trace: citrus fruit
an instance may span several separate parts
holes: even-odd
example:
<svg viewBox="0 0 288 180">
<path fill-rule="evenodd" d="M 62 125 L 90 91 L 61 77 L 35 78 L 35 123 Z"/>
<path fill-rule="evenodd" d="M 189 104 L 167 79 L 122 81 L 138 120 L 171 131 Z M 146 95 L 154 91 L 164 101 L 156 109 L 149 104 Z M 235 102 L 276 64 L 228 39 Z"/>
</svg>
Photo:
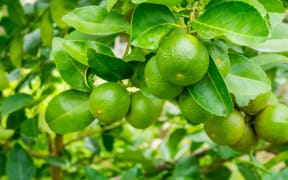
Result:
<svg viewBox="0 0 288 180">
<path fill-rule="evenodd" d="M 63 134 L 80 130 L 84 128 L 90 124 L 94 119 L 88 109 L 89 103 L 89 94 L 74 90 L 68 90 L 63 92 L 52 98 L 47 107 L 45 114 L 45 119 L 50 129 L 59 134 Z"/>
<path fill-rule="evenodd" d="M 288 142 L 288 107 L 282 104 L 273 104 L 275 105 L 270 105 L 267 107 L 257 115 L 254 122 L 254 126 L 256 131 L 256 133 L 259 137 L 268 142 L 275 144 L 279 144 L 283 143 Z"/>
<path fill-rule="evenodd" d="M 209 63 L 209 56 L 206 48 L 198 39 L 191 35 L 178 32 L 179 31 L 174 31 L 169 35 L 161 41 L 156 57 L 157 66 L 163 78 L 167 81 L 173 84 L 183 86 L 190 85 L 195 83 L 204 77 L 208 69 Z"/>
<path fill-rule="evenodd" d="M 182 86 L 178 86 L 170 83 L 163 79 L 158 69 L 156 62 L 155 55 L 154 57 L 150 59 L 146 65 L 145 70 L 145 82 L 148 89 L 152 94 L 160 98 L 169 99 L 169 98 L 173 98 L 179 95 L 182 91 L 184 87 Z"/>
<path fill-rule="evenodd" d="M 151 125 L 156 118 L 155 114 L 154 105 L 151 99 L 143 95 L 141 91 L 137 91 L 131 95 L 131 103 L 129 111 L 126 116 L 126 118 L 129 124 L 135 128 L 140 129 L 144 129 Z"/>
<path fill-rule="evenodd" d="M 183 114 L 184 117 L 189 123 L 194 124 L 198 124 L 203 122 L 213 117 L 213 115 L 207 111 L 202 108 L 193 98 L 189 93 L 188 90 L 185 90 L 179 97 L 178 103 L 180 109 Z"/>
<path fill-rule="evenodd" d="M 256 114 L 262 110 L 268 105 L 270 98 L 270 97 L 272 93 L 270 91 L 259 95 L 254 99 L 249 101 L 249 104 L 247 106 L 243 107 L 241 107 L 241 110 L 248 114 L 252 115 Z"/>
<path fill-rule="evenodd" d="M 222 145 L 232 145 L 236 143 L 239 141 L 243 134 L 245 125 L 245 121 L 244 118 L 241 113 L 236 110 L 226 117 L 218 117 L 212 118 L 204 122 L 204 129 L 208 136 L 216 143 Z"/>
<path fill-rule="evenodd" d="M 259 139 L 257 135 L 255 133 L 253 129 L 250 124 L 246 123 L 243 134 L 240 139 L 240 140 L 235 143 L 236 144 L 231 145 L 232 148 L 238 151 L 245 152 L 249 152 L 254 149 L 257 145 L 259 141 Z"/>
<path fill-rule="evenodd" d="M 89 109 L 93 116 L 103 123 L 109 123 L 120 120 L 125 116 L 129 109 L 130 103 L 130 97 L 127 90 L 123 87 L 113 82 L 109 82 L 101 85 L 95 88 L 92 92 L 89 99 Z"/>
</svg>

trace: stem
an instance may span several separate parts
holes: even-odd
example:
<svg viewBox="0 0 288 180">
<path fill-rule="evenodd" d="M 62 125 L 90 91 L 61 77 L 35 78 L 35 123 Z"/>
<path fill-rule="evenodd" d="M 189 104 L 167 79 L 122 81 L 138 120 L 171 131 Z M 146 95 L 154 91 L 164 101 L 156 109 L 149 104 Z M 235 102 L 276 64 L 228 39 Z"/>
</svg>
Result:
<svg viewBox="0 0 288 180">
<path fill-rule="evenodd" d="M 54 142 L 54 148 L 52 150 L 51 154 L 52 156 L 56 156 L 60 155 L 61 149 L 63 145 L 63 135 L 57 134 L 56 135 Z M 56 166 L 51 165 L 50 169 L 51 173 L 51 179 L 54 180 L 62 180 L 63 178 L 61 168 Z"/>
</svg>

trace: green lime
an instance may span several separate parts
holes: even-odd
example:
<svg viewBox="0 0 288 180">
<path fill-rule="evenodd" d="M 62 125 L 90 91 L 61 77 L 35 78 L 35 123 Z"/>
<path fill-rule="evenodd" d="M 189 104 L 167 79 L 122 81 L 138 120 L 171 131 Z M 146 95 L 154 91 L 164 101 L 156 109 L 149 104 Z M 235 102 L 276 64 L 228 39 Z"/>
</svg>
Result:
<svg viewBox="0 0 288 180">
<path fill-rule="evenodd" d="M 178 103 L 181 111 L 182 112 L 184 117 L 189 123 L 194 124 L 198 124 L 203 122 L 213 117 L 213 115 L 209 112 L 203 109 L 193 98 L 189 93 L 188 90 L 185 90 L 179 97 Z"/>
<path fill-rule="evenodd" d="M 259 141 L 259 139 L 257 135 L 255 133 L 253 129 L 250 124 L 246 123 L 244 130 L 244 132 L 239 141 L 238 140 L 235 144 L 231 145 L 232 148 L 238 151 L 245 152 L 250 152 L 250 151 L 255 149 Z"/>
<path fill-rule="evenodd" d="M 257 115 L 255 121 L 254 120 L 254 125 L 256 132 L 257 135 L 264 140 L 271 143 L 275 144 L 279 144 L 283 143 L 288 142 L 288 108 L 286 105 L 280 104 L 273 104 L 275 105 L 270 105 L 267 107 Z"/>
<path fill-rule="evenodd" d="M 244 107 L 241 107 L 241 110 L 248 114 L 253 115 L 254 115 L 261 111 L 262 110 L 268 105 L 272 92 L 268 91 L 270 92 L 267 92 L 263 94 L 258 95 L 255 99 L 251 100 L 250 100 L 248 105 Z"/>
<path fill-rule="evenodd" d="M 175 31 L 169 35 L 161 41 L 156 57 L 157 66 L 163 78 L 167 81 L 171 83 L 176 85 L 183 86 L 190 85 L 195 83 L 202 79 L 206 73 L 208 69 L 209 63 L 209 56 L 206 48 L 198 39 L 191 35 L 178 32 L 179 31 Z"/>
<path fill-rule="evenodd" d="M 109 82 L 104 84 L 103 84 L 95 88 L 92 92 L 89 99 L 89 109 L 93 116 L 103 123 L 109 123 L 120 120 L 125 116 L 129 109 L 130 103 L 130 97 L 127 90 L 123 87 L 113 82 Z"/>
<path fill-rule="evenodd" d="M 173 98 L 179 95 L 182 91 L 184 87 L 182 86 L 178 86 L 170 83 L 163 79 L 158 69 L 156 62 L 155 55 L 154 57 L 150 59 L 145 68 L 145 82 L 148 89 L 152 94 L 160 98 L 168 99 Z"/>
<path fill-rule="evenodd" d="M 144 129 L 151 125 L 156 119 L 156 115 L 153 102 L 149 97 L 143 95 L 141 91 L 140 91 L 133 93 L 131 96 L 131 103 L 129 111 L 126 116 L 126 118 L 129 124 L 135 128 L 140 129 Z"/>
<path fill-rule="evenodd" d="M 244 131 L 245 123 L 245 121 L 243 115 L 239 112 L 235 110 L 235 111 L 226 117 L 218 117 L 212 118 L 204 122 L 204 129 L 208 136 L 216 143 L 220 145 L 232 145 L 238 142 L 242 136 Z"/>
</svg>

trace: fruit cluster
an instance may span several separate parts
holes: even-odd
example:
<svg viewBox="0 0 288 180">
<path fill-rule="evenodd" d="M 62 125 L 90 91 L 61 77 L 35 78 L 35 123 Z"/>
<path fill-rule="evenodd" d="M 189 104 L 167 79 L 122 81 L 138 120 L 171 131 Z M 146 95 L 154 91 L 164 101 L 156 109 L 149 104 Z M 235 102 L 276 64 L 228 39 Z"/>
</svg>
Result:
<svg viewBox="0 0 288 180">
<path fill-rule="evenodd" d="M 155 54 L 152 54 L 140 71 L 136 69 L 130 80 L 133 86 L 142 89 L 135 92 L 129 93 L 125 86 L 109 81 L 94 88 L 91 94 L 83 95 L 82 99 L 75 100 L 74 104 L 83 103 L 83 114 L 87 117 L 85 122 L 79 118 L 78 122 L 79 126 L 67 128 L 66 122 L 71 118 L 68 114 L 64 112 L 74 105 L 68 104 L 66 108 L 61 102 L 61 98 L 69 98 L 78 96 L 76 92 L 69 91 L 59 96 L 50 102 L 46 114 L 46 118 L 49 125 L 55 132 L 65 133 L 77 130 L 86 126 L 96 118 L 103 124 L 108 124 L 126 118 L 127 122 L 134 127 L 140 129 L 144 129 L 151 125 L 161 114 L 165 99 L 168 100 L 176 99 L 183 116 L 191 125 L 203 123 L 205 132 L 216 143 L 222 145 L 228 145 L 237 150 L 242 151 L 249 151 L 255 148 L 260 138 L 271 143 L 281 143 L 288 142 L 288 132 L 284 130 L 288 128 L 288 107 L 273 100 L 274 94 L 270 91 L 261 94 L 252 99 L 244 106 L 237 104 L 234 94 L 230 91 L 231 109 L 234 104 L 232 113 L 225 116 L 217 116 L 206 109 L 192 95 L 190 89 L 194 87 L 207 76 L 212 61 L 217 68 L 219 76 L 226 77 L 229 72 L 230 66 L 230 61 L 214 60 L 207 44 L 196 37 L 180 30 L 175 30 L 163 38 Z M 54 111 L 54 106 L 63 106 L 63 112 L 65 116 L 60 116 L 60 109 L 56 114 Z M 145 76 L 140 83 L 132 79 L 138 74 Z M 86 96 L 89 102 L 86 108 L 85 103 Z"/>
</svg>

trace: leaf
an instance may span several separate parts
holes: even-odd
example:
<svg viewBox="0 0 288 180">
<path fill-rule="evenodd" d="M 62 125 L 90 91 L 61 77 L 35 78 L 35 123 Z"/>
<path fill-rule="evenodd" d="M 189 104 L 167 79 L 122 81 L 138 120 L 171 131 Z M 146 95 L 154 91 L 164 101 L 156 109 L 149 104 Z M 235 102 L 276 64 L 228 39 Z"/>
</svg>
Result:
<svg viewBox="0 0 288 180">
<path fill-rule="evenodd" d="M 132 32 L 131 39 L 132 45 L 146 49 L 157 49 L 162 38 L 164 37 L 176 27 L 176 23 L 175 18 L 171 11 L 166 7 L 161 5 L 145 4 L 141 4 L 136 7 L 133 15 L 132 22 Z"/>
<path fill-rule="evenodd" d="M 1 163 L 0 170 L 0 177 L 4 176 L 6 173 L 5 174 L 6 165 L 5 167 L 7 158 L 6 156 L 6 152 L 4 150 L 0 149 L 0 165 Z M 1 127 L 0 129 L 2 130 Z"/>
<path fill-rule="evenodd" d="M 267 11 L 272 12 L 281 12 L 281 13 L 285 11 L 285 8 L 284 8 L 281 0 L 258 0 L 266 9 Z"/>
<path fill-rule="evenodd" d="M 261 66 L 265 71 L 268 70 L 275 68 L 282 64 L 288 64 L 288 57 L 284 56 L 285 55 L 275 54 L 260 54 L 260 55 L 250 58 L 250 61 L 257 64 Z"/>
<path fill-rule="evenodd" d="M 21 67 L 22 62 L 23 50 L 23 36 L 21 35 L 18 35 L 14 36 L 11 42 L 10 47 L 10 59 L 12 64 L 16 67 Z"/>
<path fill-rule="evenodd" d="M 274 166 L 275 166 L 280 163 L 288 160 L 288 152 L 286 151 L 282 152 L 281 152 L 271 159 L 264 164 L 264 166 L 269 169 L 270 169 Z"/>
<path fill-rule="evenodd" d="M 106 4 L 106 8 L 108 12 L 110 12 L 115 4 L 119 1 L 117 0 L 107 0 Z"/>
<path fill-rule="evenodd" d="M 25 24 L 25 18 L 24 11 L 21 4 L 19 0 L 14 0 L 12 1 L 8 1 L 7 7 L 8 7 L 9 18 L 13 20 L 13 21 L 19 25 Z"/>
<path fill-rule="evenodd" d="M 5 129 L 1 127 L 0 128 L 0 140 L 4 140 L 5 141 L 12 137 L 15 131 L 10 129 Z M 1 157 L 1 153 L 0 154 Z M 0 151 L 1 152 L 1 149 Z"/>
<path fill-rule="evenodd" d="M 46 47 L 51 47 L 54 34 L 53 27 L 53 25 L 51 21 L 50 15 L 50 11 L 47 11 L 42 17 L 41 19 L 40 28 L 41 37 L 42 41 L 42 45 Z"/>
<path fill-rule="evenodd" d="M 40 30 L 38 29 L 35 30 L 29 33 L 24 36 L 24 45 L 23 50 L 24 48 L 24 53 L 32 54 L 36 56 L 36 55 L 38 51 L 38 47 L 39 47 L 41 43 L 41 39 Z"/>
<path fill-rule="evenodd" d="M 251 164 L 241 163 L 237 163 L 237 166 L 239 170 L 244 177 L 245 179 L 254 180 L 260 180 L 261 178 L 259 174 L 258 175 L 257 171 L 254 170 L 253 166 L 249 165 Z"/>
<path fill-rule="evenodd" d="M 165 5 L 172 6 L 180 4 L 182 0 L 132 0 L 132 2 L 136 4 L 145 3 L 143 2 L 147 3 L 160 4 Z"/>
<path fill-rule="evenodd" d="M 233 110 L 233 104 L 227 88 L 224 81 L 217 68 L 213 61 L 210 61 L 210 63 L 207 75 L 201 80 L 197 83 L 188 87 L 190 94 L 199 105 L 207 111 L 215 115 L 220 116 L 226 116 L 232 112 Z"/>
<path fill-rule="evenodd" d="M 3 100 L 2 105 L 2 117 L 3 117 L 17 111 L 22 109 L 26 107 L 30 103 L 33 101 L 33 97 L 27 94 L 17 93 L 15 94 L 10 96 Z"/>
<path fill-rule="evenodd" d="M 182 139 L 186 134 L 186 130 L 182 128 L 178 128 L 180 129 L 176 129 L 169 137 L 169 139 L 167 143 L 168 149 L 169 147 L 170 155 L 173 159 L 178 150 L 178 146 Z"/>
<path fill-rule="evenodd" d="M 67 35 L 66 35 L 64 39 L 67 40 L 86 40 L 95 41 L 108 45 L 112 45 L 110 44 L 114 43 L 114 40 L 116 36 L 116 34 L 104 36 L 98 35 L 93 35 L 87 34 L 77 31 L 72 31 L 72 32 Z"/>
<path fill-rule="evenodd" d="M 136 48 L 133 48 L 131 53 L 123 58 L 124 61 L 127 62 L 133 61 L 144 62 L 146 61 L 145 56 L 145 55 L 142 49 L 140 48 L 134 47 Z"/>
<path fill-rule="evenodd" d="M 105 80 L 110 81 L 116 81 L 129 78 L 133 75 L 133 68 L 128 64 L 122 60 L 115 57 L 110 56 L 98 53 L 94 50 L 89 48 L 87 54 L 88 58 L 88 62 L 89 66 L 93 72 L 94 73 Z"/>
<path fill-rule="evenodd" d="M 226 84 L 229 90 L 234 96 L 238 106 L 243 107 L 247 105 L 251 99 L 255 99 L 258 95 L 265 93 L 271 90 L 270 80 L 269 79 L 262 68 L 256 64 L 249 61 L 249 59 L 243 56 L 238 55 L 234 54 L 231 54 L 230 57 L 231 64 L 231 68 L 230 72 L 225 79 Z"/>
<path fill-rule="evenodd" d="M 97 170 L 86 166 L 85 168 L 84 166 L 84 171 L 89 180 L 97 180 L 95 179 L 100 180 L 108 180 L 108 179 L 104 174 Z"/>
<path fill-rule="evenodd" d="M 96 139 L 88 136 L 87 137 L 86 136 L 84 140 L 85 142 L 85 147 L 89 150 L 94 154 L 99 155 L 101 151 L 101 148 L 99 144 Z"/>
<path fill-rule="evenodd" d="M 204 179 L 212 180 L 216 179 L 214 178 L 221 180 L 229 180 L 231 175 L 231 170 L 225 166 L 223 165 L 221 165 L 213 169 L 209 169 L 211 170 L 207 173 L 205 175 L 206 178 Z"/>
<path fill-rule="evenodd" d="M 63 158 L 58 156 L 49 156 L 45 158 L 45 162 L 50 165 L 58 167 L 63 167 L 67 166 L 69 162 Z"/>
<path fill-rule="evenodd" d="M 9 82 L 5 71 L 0 65 L 0 83 L 1 81 L 0 86 L 0 91 L 9 87 Z"/>
<path fill-rule="evenodd" d="M 226 38 L 234 43 L 241 45 L 246 45 L 259 43 L 264 41 L 268 39 L 269 33 L 269 28 L 268 24 L 264 18 L 257 9 L 249 4 L 239 1 L 229 1 L 227 2 L 219 3 L 206 10 L 198 19 L 192 21 L 192 27 L 202 36 L 206 38 L 219 38 L 223 37 Z"/>
<path fill-rule="evenodd" d="M 62 42 L 63 47 L 68 54 L 76 60 L 81 63 L 87 66 L 88 66 L 87 52 L 88 48 L 90 48 L 101 54 L 105 54 L 110 56 L 114 56 L 114 55 L 111 49 L 107 46 L 101 43 L 95 41 L 83 40 L 63 40 L 63 44 Z"/>
<path fill-rule="evenodd" d="M 110 152 L 113 150 L 114 146 L 114 140 L 115 140 L 113 136 L 107 133 L 103 133 L 102 136 L 102 138 L 103 144 L 106 150 Z"/>
<path fill-rule="evenodd" d="M 54 38 L 53 42 L 52 51 L 51 53 L 54 59 L 57 69 L 59 72 L 64 81 L 68 83 L 71 87 L 80 91 L 86 92 L 90 91 L 90 89 L 87 84 L 86 86 L 85 78 L 86 78 L 84 73 L 87 68 L 87 67 L 82 64 L 81 64 L 76 61 L 66 53 L 62 46 L 63 39 L 59 38 Z"/>
<path fill-rule="evenodd" d="M 76 8 L 77 4 L 76 5 L 77 1 L 73 1 L 76 3 L 74 5 L 72 0 L 72 2 L 71 2 L 64 0 L 50 0 L 50 10 L 53 21 L 60 27 L 62 28 L 66 28 L 68 26 L 63 22 L 62 17 L 71 9 Z M 69 6 L 67 5 L 70 4 Z M 70 7 L 69 9 L 67 8 Z"/>
<path fill-rule="evenodd" d="M 33 163 L 33 161 L 31 157 L 19 144 L 15 144 L 12 149 L 8 158 L 6 166 L 6 170 L 8 177 L 8 179 L 13 180 L 30 180 L 35 175 L 36 169 Z"/>
<path fill-rule="evenodd" d="M 24 109 L 21 109 L 21 110 L 11 113 L 8 118 L 6 123 L 6 127 L 9 129 L 16 129 L 26 120 L 25 113 Z"/>
<path fill-rule="evenodd" d="M 69 90 L 61 93 L 56 96 L 49 102 L 45 115 L 45 119 L 49 127 L 56 133 L 63 134 L 80 130 L 84 128 L 90 124 L 94 119 L 90 113 L 88 109 L 89 103 L 89 94 L 73 90 Z"/>
<path fill-rule="evenodd" d="M 140 168 L 138 165 L 135 166 L 129 169 L 122 175 L 121 180 L 129 180 L 142 179 L 144 178 Z"/>
<path fill-rule="evenodd" d="M 172 176 L 177 179 L 178 178 L 182 177 L 186 177 L 197 178 L 200 176 L 200 168 L 198 164 L 197 159 L 195 157 L 189 156 L 191 157 L 185 157 L 181 159 L 177 162 Z"/>
<path fill-rule="evenodd" d="M 20 127 L 21 131 L 21 134 L 27 137 L 32 138 L 37 138 L 38 134 L 38 120 L 35 116 L 35 118 L 29 119 L 23 122 Z"/>
<path fill-rule="evenodd" d="M 78 8 L 67 14 L 62 18 L 64 22 L 73 27 L 77 30 L 84 33 L 98 35 L 106 35 L 113 34 L 121 32 L 128 32 L 129 30 L 129 24 L 122 15 L 118 14 L 116 11 L 112 11 L 108 13 L 106 9 L 102 7 L 96 6 L 86 6 L 84 7 Z"/>
</svg>

